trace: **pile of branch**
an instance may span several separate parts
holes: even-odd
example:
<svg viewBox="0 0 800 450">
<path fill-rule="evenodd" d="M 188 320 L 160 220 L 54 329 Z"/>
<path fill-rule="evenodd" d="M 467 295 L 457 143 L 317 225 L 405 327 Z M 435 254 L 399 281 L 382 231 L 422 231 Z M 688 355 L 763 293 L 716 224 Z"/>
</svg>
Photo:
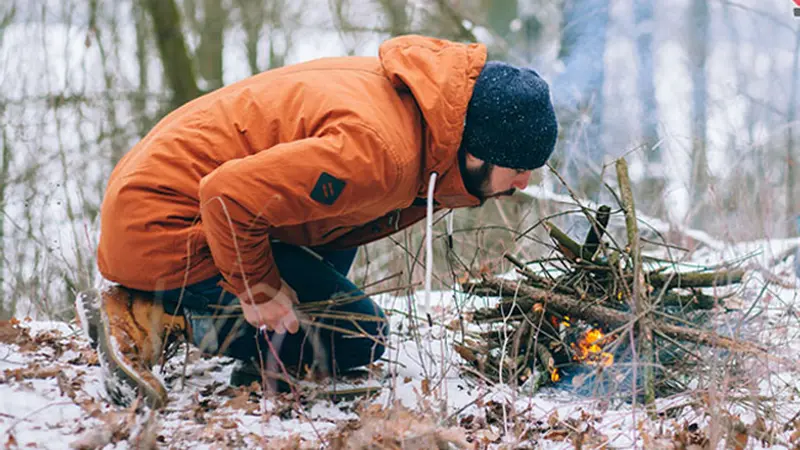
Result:
<svg viewBox="0 0 800 450">
<path fill-rule="evenodd" d="M 659 393 L 672 393 L 679 382 L 678 369 L 686 370 L 688 361 L 702 359 L 698 350 L 711 347 L 736 352 L 764 355 L 764 350 L 755 344 L 720 335 L 709 326 L 709 310 L 721 315 L 726 312 L 725 299 L 705 294 L 702 289 L 740 283 L 745 271 L 725 265 L 699 271 L 681 272 L 670 261 L 660 261 L 660 267 L 647 270 L 643 260 L 635 208 L 625 160 L 617 160 L 617 174 L 620 194 L 617 200 L 626 220 L 627 242 L 622 246 L 605 230 L 613 209 L 604 205 L 593 211 L 584 211 L 591 228 L 581 245 L 551 222 L 543 222 L 556 250 L 557 257 L 526 263 L 510 255 L 505 255 L 523 277 L 517 281 L 488 276 L 464 284 L 464 289 L 475 294 L 503 297 L 497 306 L 475 310 L 470 318 L 474 323 L 486 325 L 480 335 L 456 345 L 456 349 L 470 364 L 469 373 L 493 382 L 530 384 L 536 387 L 570 377 L 574 386 L 587 375 L 630 389 L 647 403 L 652 403 Z M 533 271 L 532 267 L 560 267 L 555 274 L 550 270 Z"/>
</svg>

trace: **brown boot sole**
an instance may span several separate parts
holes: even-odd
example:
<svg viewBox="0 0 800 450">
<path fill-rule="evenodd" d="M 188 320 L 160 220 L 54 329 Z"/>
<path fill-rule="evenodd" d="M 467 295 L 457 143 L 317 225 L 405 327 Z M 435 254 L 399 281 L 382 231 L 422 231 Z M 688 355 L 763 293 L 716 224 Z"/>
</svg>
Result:
<svg viewBox="0 0 800 450">
<path fill-rule="evenodd" d="M 90 301 L 86 298 L 76 303 L 82 323 L 86 319 L 84 327 L 85 333 L 89 336 L 94 335 L 93 343 L 98 353 L 98 359 L 101 365 L 107 392 L 114 403 L 123 406 L 130 406 L 137 397 L 141 395 L 146 405 L 154 409 L 159 409 L 166 405 L 168 397 L 165 387 L 148 369 L 136 370 L 137 363 L 133 362 L 123 353 L 119 351 L 119 346 L 110 329 L 108 317 L 102 306 L 102 293 L 94 301 Z"/>
<path fill-rule="evenodd" d="M 99 310 L 99 306 L 91 304 L 100 302 L 100 293 L 96 290 L 81 292 L 76 296 L 75 303 L 75 311 L 84 336 L 89 341 L 92 348 L 96 350 L 97 344 L 97 329 L 100 322 L 100 317 L 96 314 Z"/>
</svg>

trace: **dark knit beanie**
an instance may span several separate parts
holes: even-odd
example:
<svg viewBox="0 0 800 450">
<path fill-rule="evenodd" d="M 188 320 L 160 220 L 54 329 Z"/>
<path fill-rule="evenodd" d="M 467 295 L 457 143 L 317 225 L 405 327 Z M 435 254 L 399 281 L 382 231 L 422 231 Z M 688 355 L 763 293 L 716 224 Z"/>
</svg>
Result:
<svg viewBox="0 0 800 450">
<path fill-rule="evenodd" d="M 475 83 L 474 91 L 468 106 L 461 148 L 479 159 L 501 167 L 517 169 L 532 170 L 544 165 L 553 151 L 557 136 L 557 122 L 550 96 L 548 85 L 534 70 L 516 67 L 502 62 L 487 62 Z"/>
</svg>

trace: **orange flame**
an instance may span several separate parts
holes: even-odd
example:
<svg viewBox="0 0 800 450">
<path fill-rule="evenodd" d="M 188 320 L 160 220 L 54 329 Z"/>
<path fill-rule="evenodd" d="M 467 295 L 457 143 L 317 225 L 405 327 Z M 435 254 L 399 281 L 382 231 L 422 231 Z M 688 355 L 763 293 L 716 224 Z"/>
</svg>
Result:
<svg viewBox="0 0 800 450">
<path fill-rule="evenodd" d="M 581 361 L 591 366 L 599 365 L 602 367 L 608 367 L 613 364 L 614 358 L 612 354 L 603 351 L 601 345 L 605 335 L 598 329 L 591 329 L 586 332 L 576 344 L 570 344 L 575 353 L 573 358 L 577 361 Z"/>
</svg>

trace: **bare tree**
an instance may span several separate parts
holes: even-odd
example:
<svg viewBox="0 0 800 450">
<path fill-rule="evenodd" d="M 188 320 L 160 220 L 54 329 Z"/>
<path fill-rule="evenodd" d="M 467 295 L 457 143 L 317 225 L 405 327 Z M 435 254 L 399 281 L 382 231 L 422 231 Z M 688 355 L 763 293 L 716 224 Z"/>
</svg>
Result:
<svg viewBox="0 0 800 450">
<path fill-rule="evenodd" d="M 486 13 L 486 17 L 487 25 L 500 37 L 507 41 L 512 33 L 512 22 L 518 19 L 518 0 L 482 0 L 482 6 Z"/>
<path fill-rule="evenodd" d="M 10 173 L 10 166 L 11 152 L 10 143 L 7 135 L 6 126 L 0 127 L 0 144 L 2 152 L 2 163 L 0 166 L 0 294 L 5 288 L 5 266 L 7 253 L 5 247 L 5 217 L 7 181 Z M 2 300 L 3 296 L 0 296 L 0 319 L 7 319 L 9 315 L 5 308 L 5 302 Z M 0 118 L 3 118 L 5 111 L 4 105 L 0 102 Z M 3 29 L 0 29 L 1 34 Z"/>
<path fill-rule="evenodd" d="M 207 86 L 207 90 L 213 90 L 223 86 L 223 53 L 224 35 L 228 20 L 228 13 L 223 4 L 222 0 L 202 0 L 202 8 L 198 11 L 197 4 L 200 0 L 184 0 L 186 12 L 185 16 L 194 33 L 200 36 L 200 41 L 194 55 L 199 74 Z"/>
<path fill-rule="evenodd" d="M 786 129 L 787 135 L 787 143 L 786 147 L 787 155 L 786 198 L 786 212 L 788 229 L 787 236 L 794 236 L 798 231 L 795 224 L 795 218 L 798 212 L 795 203 L 796 173 L 796 166 L 800 161 L 795 156 L 795 142 L 794 138 L 796 131 L 799 127 L 797 121 L 797 103 L 800 99 L 798 96 L 798 83 L 800 83 L 800 67 L 798 67 L 798 61 L 800 58 L 800 29 L 796 34 L 792 65 L 791 89 L 788 101 L 788 109 L 787 118 L 789 125 Z"/>
<path fill-rule="evenodd" d="M 194 65 L 188 51 L 185 39 L 181 30 L 181 17 L 175 0 L 144 0 L 146 7 L 150 14 L 153 24 L 156 40 L 164 70 L 165 77 L 173 94 L 172 107 L 175 108 L 197 97 L 200 93 L 197 83 Z"/>
<path fill-rule="evenodd" d="M 5 288 L 5 264 L 6 260 L 5 241 L 5 210 L 7 202 L 6 195 L 7 184 L 9 180 L 10 172 L 10 165 L 12 153 L 9 140 L 7 134 L 5 115 L 5 100 L 0 97 L 0 141 L 0 153 L 2 160 L 0 163 L 0 318 L 6 319 L 9 315 L 5 308 L 2 293 Z M 4 34 L 6 29 L 13 20 L 16 13 L 15 3 L 11 3 L 9 10 L 3 11 L 3 15 L 0 19 L 0 47 L 2 47 Z"/>
<path fill-rule="evenodd" d="M 707 0 L 692 0 L 688 15 L 689 33 L 689 55 L 693 94 L 691 119 L 692 133 L 692 162 L 691 181 L 692 203 L 695 208 L 700 208 L 710 183 L 707 150 L 707 90 L 706 69 L 708 50 L 710 17 L 708 4 Z M 702 222 L 702 214 L 696 214 L 692 221 L 695 226 L 699 226 Z"/>
<path fill-rule="evenodd" d="M 408 0 L 378 0 L 378 1 L 386 15 L 388 23 L 388 29 L 390 36 L 398 36 L 406 33 L 410 30 L 411 24 L 411 18 L 408 11 L 409 5 Z"/>
<path fill-rule="evenodd" d="M 255 74 L 261 71 L 258 64 L 258 46 L 265 20 L 266 13 L 263 2 L 259 0 L 236 0 L 236 4 L 239 12 L 241 23 L 246 35 L 245 46 L 248 64 L 251 74 Z"/>
<path fill-rule="evenodd" d="M 106 103 L 106 113 L 111 126 L 110 134 L 111 138 L 111 163 L 112 167 L 120 160 L 126 149 L 122 137 L 122 133 L 118 125 L 116 101 L 114 97 L 114 71 L 111 65 L 109 52 L 106 47 L 108 41 L 104 35 L 103 27 L 98 24 L 98 17 L 100 13 L 98 0 L 90 0 L 89 9 L 89 32 L 95 36 L 94 42 L 98 49 L 103 67 L 104 96 Z M 116 21 L 117 14 L 111 13 L 109 18 L 110 22 L 108 28 L 112 35 L 111 45 L 114 50 L 119 48 L 119 38 L 116 32 L 118 25 Z M 116 8 L 120 5 L 116 3 L 111 3 L 109 7 Z M 86 43 L 91 45 L 92 40 L 88 39 Z"/>
<path fill-rule="evenodd" d="M 464 25 L 464 11 L 458 9 L 448 0 L 435 0 L 427 21 L 426 26 L 432 34 L 447 38 L 464 41 L 473 42 L 479 41 L 471 30 Z"/>
<path fill-rule="evenodd" d="M 148 116 L 146 107 L 149 84 L 148 66 L 149 40 L 150 29 L 145 9 L 140 2 L 134 2 L 132 6 L 133 18 L 136 36 L 136 59 L 138 71 L 138 85 L 137 94 L 134 98 L 132 104 L 133 111 L 136 115 L 137 131 L 140 136 L 144 136 L 151 127 L 152 122 Z"/>
<path fill-rule="evenodd" d="M 658 113 L 655 89 L 653 51 L 653 33 L 655 29 L 653 10 L 653 0 L 635 0 L 634 7 L 636 38 L 637 60 L 638 65 L 637 80 L 639 99 L 642 110 L 641 118 L 643 143 L 646 150 L 647 174 L 642 193 L 649 213 L 659 214 L 663 205 L 663 193 L 665 186 L 665 169 L 662 164 L 662 151 L 658 143 L 659 139 L 658 126 Z"/>
</svg>

